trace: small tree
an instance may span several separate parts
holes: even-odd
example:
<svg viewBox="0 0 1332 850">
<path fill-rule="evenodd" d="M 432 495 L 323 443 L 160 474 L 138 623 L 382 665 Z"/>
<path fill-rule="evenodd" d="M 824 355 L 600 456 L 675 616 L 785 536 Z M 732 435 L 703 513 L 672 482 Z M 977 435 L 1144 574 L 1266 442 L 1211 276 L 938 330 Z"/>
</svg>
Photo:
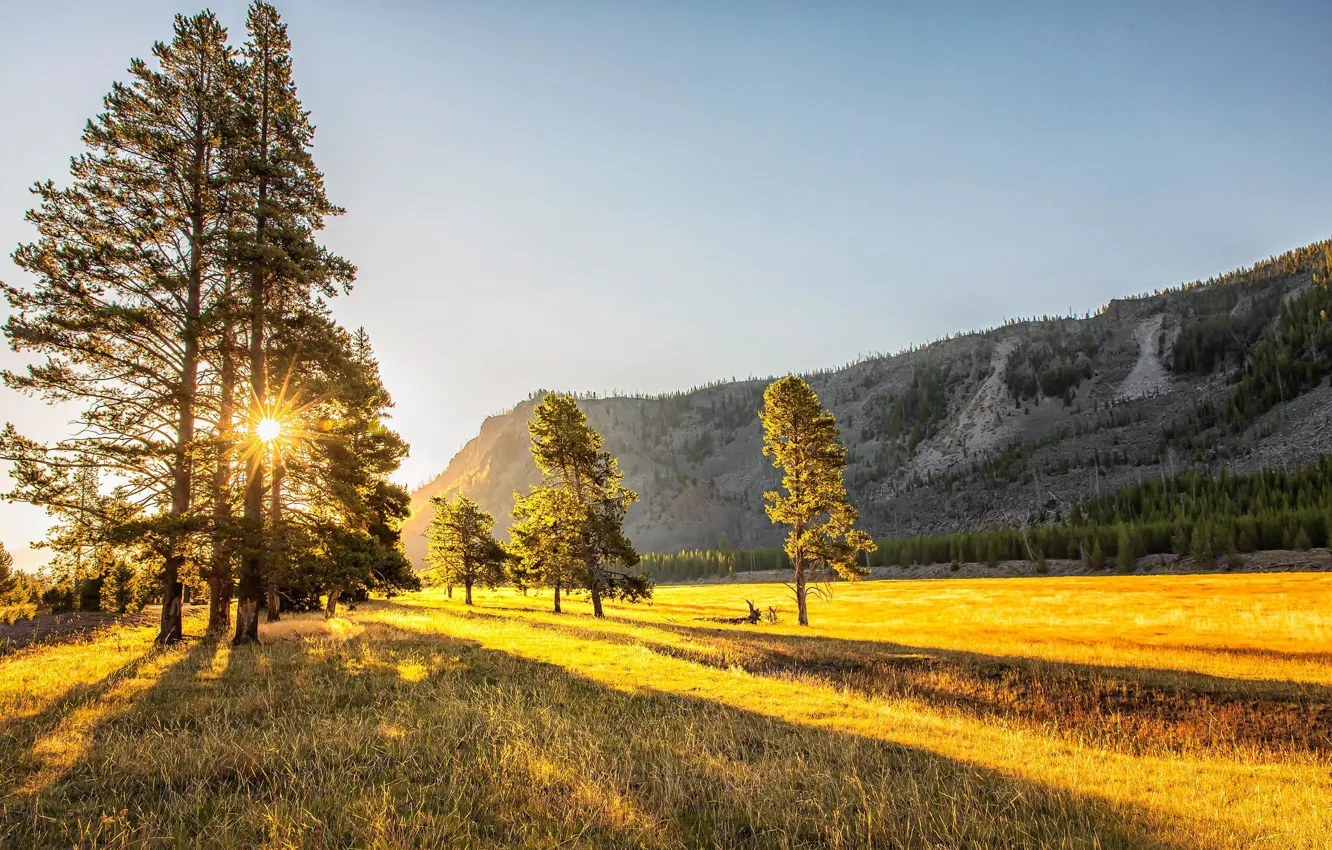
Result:
<svg viewBox="0 0 1332 850">
<path fill-rule="evenodd" d="M 782 491 L 764 493 L 767 514 L 774 523 L 791 526 L 784 546 L 795 574 L 794 588 L 800 625 L 808 625 L 807 596 L 807 570 L 821 564 L 847 579 L 859 578 L 868 572 L 856 563 L 859 552 L 875 550 L 875 545 L 864 531 L 852 528 L 859 514 L 848 501 L 844 482 L 845 450 L 833 415 L 823 407 L 812 388 L 798 376 L 788 376 L 771 384 L 764 393 L 765 406 L 760 416 L 765 432 L 764 452 L 783 473 Z"/>
<path fill-rule="evenodd" d="M 17 582 L 13 570 L 13 557 L 5 548 L 2 542 L 0 542 L 0 604 L 4 603 L 17 587 Z"/>
<path fill-rule="evenodd" d="M 1090 565 L 1093 569 L 1100 570 L 1105 567 L 1105 556 L 1102 549 L 1099 536 L 1095 540 L 1092 548 Z"/>
<path fill-rule="evenodd" d="M 510 578 L 521 591 L 534 586 L 544 586 L 553 589 L 553 612 L 561 613 L 561 591 L 572 587 L 580 569 L 581 511 L 572 494 L 561 488 L 538 485 L 525 498 L 515 493 L 514 523 L 510 529 Z"/>
<path fill-rule="evenodd" d="M 596 617 L 603 617 L 602 602 L 605 597 L 634 601 L 651 597 L 652 583 L 648 574 L 629 572 L 641 560 L 622 529 L 629 506 L 638 500 L 637 494 L 625 487 L 617 460 L 603 448 L 602 436 L 591 427 L 572 396 L 550 393 L 536 407 L 529 429 L 533 459 L 542 475 L 542 488 L 563 491 L 558 503 L 528 504 L 526 509 L 539 511 L 558 507 L 558 516 L 541 519 L 532 526 L 538 534 L 553 533 L 568 537 L 574 547 L 571 560 L 558 562 L 559 568 L 570 567 L 569 584 L 588 590 Z M 560 543 L 543 543 L 541 549 L 558 551 Z M 545 568 L 553 568 L 558 563 L 550 559 Z"/>
<path fill-rule="evenodd" d="M 503 549 L 492 535 L 494 519 L 472 500 L 460 495 L 452 503 L 444 496 L 434 496 L 435 514 L 427 530 L 428 544 L 426 560 L 433 566 L 433 577 L 438 581 L 462 585 L 465 589 L 465 605 L 472 605 L 472 591 L 476 583 L 491 589 L 503 581 L 503 567 L 506 557 Z"/>
<path fill-rule="evenodd" d="M 1117 563 L 1118 571 L 1125 574 L 1133 572 L 1135 568 L 1136 558 L 1131 534 L 1126 526 L 1121 526 L 1119 530 L 1117 553 Z"/>
<path fill-rule="evenodd" d="M 1301 526 L 1298 529 L 1294 537 L 1294 549 L 1302 551 L 1306 551 L 1313 547 L 1309 536 L 1305 528 Z"/>
<path fill-rule="evenodd" d="M 1197 524 L 1194 528 L 1191 540 L 1190 553 L 1197 562 L 1210 567 L 1214 565 L 1215 557 L 1213 551 L 1210 530 L 1205 528 L 1202 524 Z"/>
</svg>

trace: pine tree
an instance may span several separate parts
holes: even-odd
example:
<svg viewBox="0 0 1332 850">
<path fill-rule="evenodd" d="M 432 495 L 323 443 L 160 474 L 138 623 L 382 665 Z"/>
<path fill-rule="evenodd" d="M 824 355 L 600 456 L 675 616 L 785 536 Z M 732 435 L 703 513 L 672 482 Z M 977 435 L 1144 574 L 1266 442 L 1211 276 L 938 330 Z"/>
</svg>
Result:
<svg viewBox="0 0 1332 850">
<path fill-rule="evenodd" d="M 1135 568 L 1136 559 L 1132 537 L 1128 528 L 1121 524 L 1118 535 L 1117 560 L 1117 568 L 1119 572 L 1125 574 L 1133 572 Z"/>
<path fill-rule="evenodd" d="M 800 377 L 788 376 L 772 383 L 764 393 L 765 406 L 760 415 L 764 430 L 764 452 L 783 473 L 783 490 L 764 493 L 767 514 L 774 523 L 791 526 L 784 546 L 794 571 L 794 589 L 800 625 L 808 625 L 807 571 L 822 565 L 851 580 L 867 572 L 857 564 L 858 553 L 876 549 L 867 534 L 853 527 L 858 515 L 847 499 L 844 481 L 846 452 L 832 414 L 823 407 L 813 390 Z"/>
<path fill-rule="evenodd" d="M 232 149 L 232 180 L 244 223 L 230 233 L 234 259 L 248 277 L 249 370 L 251 403 L 250 433 L 259 419 L 270 414 L 267 355 L 271 341 L 267 331 L 270 312 L 286 301 L 303 302 L 309 293 L 331 294 L 350 284 L 356 269 L 314 242 L 314 234 L 322 229 L 325 218 L 343 212 L 327 200 L 322 179 L 309 152 L 315 130 L 297 96 L 292 74 L 291 48 L 286 29 L 275 9 L 266 2 L 253 2 L 247 18 L 248 39 L 242 49 L 236 77 L 237 117 L 230 140 Z M 248 451 L 242 521 L 245 543 L 240 563 L 239 596 L 234 644 L 258 642 L 258 607 L 266 590 L 264 516 L 265 496 L 269 494 L 264 451 Z"/>
<path fill-rule="evenodd" d="M 13 571 L 13 557 L 5 548 L 2 542 L 0 542 L 0 604 L 5 604 L 18 585 Z"/>
<path fill-rule="evenodd" d="M 313 608 L 321 591 L 326 594 L 325 615 L 335 616 L 340 598 L 360 599 L 372 588 L 390 592 L 418 586 L 399 544 L 401 524 L 409 512 L 410 495 L 389 480 L 409 451 L 400 436 L 385 425 L 393 401 L 383 384 L 368 336 L 362 328 L 348 334 L 319 304 L 307 304 L 303 309 L 274 317 L 275 342 L 270 343 L 268 360 L 284 377 L 268 408 L 283 423 L 280 435 L 267 446 L 273 472 L 268 490 L 268 555 L 266 581 L 270 612 L 283 602 Z"/>
<path fill-rule="evenodd" d="M 505 552 L 493 536 L 494 519 L 467 497 L 459 495 L 453 502 L 441 495 L 431 499 L 435 512 L 427 530 L 428 545 L 426 560 L 432 566 L 431 576 L 437 582 L 446 582 L 463 586 L 465 592 L 464 605 L 473 605 L 472 591 L 476 584 L 492 589 L 504 580 Z"/>
<path fill-rule="evenodd" d="M 587 424 L 586 418 L 572 396 L 550 393 L 537 405 L 529 425 L 532 456 L 542 476 L 542 487 L 563 491 L 564 495 L 557 499 L 547 497 L 525 504 L 534 532 L 552 528 L 574 540 L 574 553 L 569 563 L 568 585 L 586 590 L 591 598 L 594 616 L 603 617 L 602 602 L 604 597 L 635 601 L 651 596 L 652 584 L 648 574 L 629 572 L 641 560 L 622 530 L 627 508 L 637 500 L 637 494 L 625 487 L 616 459 L 604 449 L 601 435 Z M 558 544 L 542 545 L 542 549 L 558 548 Z"/>
<path fill-rule="evenodd" d="M 1209 567 L 1213 566 L 1215 558 L 1213 552 L 1210 530 L 1206 528 L 1201 524 L 1197 524 L 1194 529 L 1190 543 L 1190 554 L 1198 563 Z"/>
<path fill-rule="evenodd" d="M 511 578 L 520 590 L 535 586 L 550 587 L 553 592 L 553 612 L 562 613 L 561 592 L 572 585 L 581 568 L 581 537 L 583 510 L 571 492 L 561 487 L 536 485 L 525 498 L 515 492 L 514 522 L 510 529 Z"/>
<path fill-rule="evenodd" d="M 1105 568 L 1105 556 L 1102 549 L 1099 536 L 1094 541 L 1090 557 L 1090 565 L 1092 569 L 1099 570 Z"/>
<path fill-rule="evenodd" d="M 237 344 L 236 327 L 240 319 L 233 271 L 227 268 L 221 295 L 209 310 L 208 321 L 216 327 L 215 343 L 211 353 L 217 365 L 217 411 L 215 424 L 209 445 L 213 457 L 209 496 L 213 506 L 211 532 L 209 543 L 208 596 L 209 616 L 206 635 L 216 641 L 226 636 L 231 627 L 230 612 L 233 590 L 233 563 L 239 547 L 240 535 L 234 520 L 236 495 L 233 452 L 236 443 L 235 420 L 238 407 L 236 393 L 239 380 L 240 354 Z"/>
<path fill-rule="evenodd" d="M 19 482 L 22 495 L 39 504 L 58 503 L 61 473 L 87 463 L 125 479 L 125 499 L 140 507 L 131 517 L 163 559 L 161 643 L 181 639 L 179 574 L 192 524 L 194 431 L 198 418 L 204 306 L 214 289 L 221 260 L 227 182 L 219 149 L 231 102 L 227 85 L 232 54 L 223 29 L 211 12 L 176 18 L 173 41 L 153 46 L 157 70 L 137 58 L 130 65 L 130 83 L 115 84 L 104 100 L 105 112 L 89 122 L 83 136 L 86 152 L 72 161 L 72 186 L 58 190 L 50 180 L 35 187 L 41 205 L 28 216 L 39 232 L 39 241 L 19 247 L 14 262 L 38 280 L 32 290 L 4 287 L 13 312 L 5 331 L 14 350 L 46 354 L 49 360 L 21 375 L 6 373 L 7 385 L 57 401 L 83 401 L 79 438 L 50 447 L 43 456 L 47 475 Z M 12 458 L 21 444 L 8 440 L 4 453 Z"/>
</svg>

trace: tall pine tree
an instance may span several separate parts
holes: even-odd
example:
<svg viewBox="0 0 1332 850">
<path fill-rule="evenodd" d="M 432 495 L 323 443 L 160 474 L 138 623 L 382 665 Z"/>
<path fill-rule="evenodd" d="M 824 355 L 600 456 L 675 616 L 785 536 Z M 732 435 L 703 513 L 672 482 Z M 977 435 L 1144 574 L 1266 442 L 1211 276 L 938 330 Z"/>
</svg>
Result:
<svg viewBox="0 0 1332 850">
<path fill-rule="evenodd" d="M 220 150 L 231 108 L 231 53 L 225 31 L 211 13 L 176 18 L 174 40 L 153 46 L 157 69 L 136 58 L 129 67 L 130 82 L 114 85 L 101 114 L 87 124 L 83 138 L 88 151 L 73 160 L 71 187 L 59 190 L 50 180 L 35 187 L 41 204 L 27 216 L 39 231 L 39 239 L 16 250 L 14 263 L 37 278 L 34 288 L 3 287 L 13 311 L 5 332 L 14 350 L 46 354 L 48 360 L 23 374 L 5 373 L 7 385 L 57 401 L 83 403 L 78 437 L 29 455 L 22 440 L 5 439 L 2 453 L 35 473 L 20 482 L 14 496 L 58 507 L 72 470 L 93 466 L 120 477 L 121 519 L 132 519 L 163 560 L 160 643 L 181 638 L 181 569 L 193 521 L 195 445 L 198 418 L 204 306 L 216 289 L 221 262 L 228 180 Z"/>
<path fill-rule="evenodd" d="M 298 98 L 292 74 L 291 48 L 286 29 L 274 7 L 264 2 L 252 3 L 247 19 L 247 42 L 242 46 L 236 86 L 238 105 L 233 137 L 236 194 L 243 209 L 243 224 L 232 232 L 233 257 L 248 277 L 250 406 L 250 431 L 252 435 L 259 420 L 270 415 L 268 357 L 270 312 L 291 301 L 304 302 L 311 293 L 334 294 L 339 287 L 348 287 L 356 272 L 352 265 L 326 251 L 314 238 L 327 217 L 343 212 L 329 201 L 311 153 L 314 129 Z M 245 542 L 240 564 L 235 644 L 258 641 L 258 610 L 265 592 L 264 563 L 272 540 L 265 538 L 265 499 L 268 489 L 264 450 L 248 451 L 242 522 Z"/>
</svg>

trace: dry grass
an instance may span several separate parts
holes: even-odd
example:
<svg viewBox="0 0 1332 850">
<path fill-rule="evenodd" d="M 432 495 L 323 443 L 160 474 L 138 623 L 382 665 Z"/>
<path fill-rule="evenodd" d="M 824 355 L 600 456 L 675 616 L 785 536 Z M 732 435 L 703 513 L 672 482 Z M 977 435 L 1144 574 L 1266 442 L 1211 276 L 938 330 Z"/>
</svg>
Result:
<svg viewBox="0 0 1332 850">
<path fill-rule="evenodd" d="M 833 601 L 813 607 L 814 628 L 795 628 L 783 587 L 762 585 L 662 588 L 652 607 L 611 607 L 608 620 L 545 613 L 548 598 L 482 593 L 475 611 L 433 593 L 366 605 L 343 620 L 292 619 L 265 631 L 266 647 L 234 651 L 195 640 L 180 649 L 152 651 L 150 629 L 118 629 L 81 644 L 38 646 L 0 658 L 0 847 L 443 847 L 1323 847 L 1332 846 L 1330 575 L 1269 575 L 884 582 L 837 587 Z M 785 612 L 778 625 L 720 626 L 696 618 L 743 614 L 745 597 Z"/>
</svg>

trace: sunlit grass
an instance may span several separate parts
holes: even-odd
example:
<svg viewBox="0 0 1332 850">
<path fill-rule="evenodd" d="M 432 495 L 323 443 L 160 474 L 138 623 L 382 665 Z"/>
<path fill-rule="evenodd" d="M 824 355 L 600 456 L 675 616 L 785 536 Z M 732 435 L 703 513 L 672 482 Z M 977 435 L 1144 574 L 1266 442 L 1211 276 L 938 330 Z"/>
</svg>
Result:
<svg viewBox="0 0 1332 850">
<path fill-rule="evenodd" d="M 448 847 L 1327 847 L 1332 834 L 1327 643 L 1332 576 L 1249 576 L 902 582 L 839 585 L 802 631 L 781 586 L 661 587 L 652 606 L 610 606 L 608 620 L 592 620 L 575 601 L 561 617 L 546 612 L 549 596 L 483 592 L 472 610 L 435 592 L 364 605 L 344 618 L 290 617 L 264 630 L 265 647 L 234 650 L 193 640 L 183 649 L 152 651 L 150 629 L 103 634 L 91 644 L 37 647 L 0 660 L 0 755 L 5 763 L 0 846 Z M 723 626 L 699 618 L 743 614 L 745 598 L 782 611 L 777 625 Z"/>
</svg>

